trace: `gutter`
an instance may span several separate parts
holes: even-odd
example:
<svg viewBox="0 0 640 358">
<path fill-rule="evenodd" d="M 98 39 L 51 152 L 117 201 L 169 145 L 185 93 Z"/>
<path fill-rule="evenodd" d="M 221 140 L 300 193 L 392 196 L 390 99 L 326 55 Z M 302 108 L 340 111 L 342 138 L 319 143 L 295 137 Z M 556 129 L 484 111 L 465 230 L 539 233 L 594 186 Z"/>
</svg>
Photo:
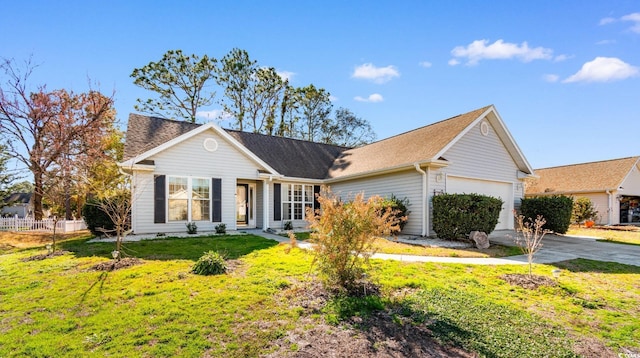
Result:
<svg viewBox="0 0 640 358">
<path fill-rule="evenodd" d="M 422 202 L 423 214 L 421 218 L 421 226 L 422 224 L 421 236 L 424 237 L 428 235 L 428 218 L 429 214 L 428 201 L 427 194 L 428 196 L 428 175 L 429 167 L 426 168 L 426 171 L 422 169 L 418 163 L 414 163 L 415 170 L 422 175 Z"/>
</svg>

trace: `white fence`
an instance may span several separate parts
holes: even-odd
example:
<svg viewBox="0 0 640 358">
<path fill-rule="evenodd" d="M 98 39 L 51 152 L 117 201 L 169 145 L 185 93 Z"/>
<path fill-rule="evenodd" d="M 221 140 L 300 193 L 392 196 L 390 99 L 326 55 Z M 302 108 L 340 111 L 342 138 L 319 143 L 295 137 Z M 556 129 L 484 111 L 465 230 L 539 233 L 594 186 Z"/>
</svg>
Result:
<svg viewBox="0 0 640 358">
<path fill-rule="evenodd" d="M 19 218 L 16 216 L 9 218 L 0 218 L 0 231 L 36 231 L 53 232 L 54 224 L 54 219 L 36 220 L 29 218 Z M 59 220 L 56 225 L 56 232 L 65 233 L 73 232 L 87 229 L 86 223 L 82 220 Z"/>
</svg>

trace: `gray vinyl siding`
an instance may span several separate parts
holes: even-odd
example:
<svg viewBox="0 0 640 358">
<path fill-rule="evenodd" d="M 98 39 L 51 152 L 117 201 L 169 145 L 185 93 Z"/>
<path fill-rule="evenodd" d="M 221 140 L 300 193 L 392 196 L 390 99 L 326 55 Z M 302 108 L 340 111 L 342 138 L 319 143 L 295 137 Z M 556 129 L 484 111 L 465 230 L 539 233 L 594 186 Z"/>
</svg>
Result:
<svg viewBox="0 0 640 358">
<path fill-rule="evenodd" d="M 598 218 L 596 221 L 597 224 L 604 225 L 608 224 L 608 217 L 609 195 L 605 193 L 601 192 L 602 193 L 582 193 L 573 195 L 574 201 L 581 197 L 585 197 L 591 200 L 592 203 L 598 212 Z M 613 212 L 612 210 L 612 223 L 616 224 L 619 223 L 620 212 L 619 207 L 619 201 L 617 207 Z"/>
<path fill-rule="evenodd" d="M 400 172 L 335 183 L 331 184 L 331 190 L 345 199 L 353 198 L 358 193 L 363 192 L 366 199 L 375 195 L 389 198 L 392 194 L 401 199 L 405 197 L 409 199 L 411 213 L 409 215 L 407 223 L 403 231 L 404 234 L 417 235 L 421 235 L 423 210 L 422 205 L 422 176 L 415 169 Z"/>
<path fill-rule="evenodd" d="M 134 229 L 136 233 L 159 233 L 186 232 L 185 222 L 171 222 L 160 224 L 153 224 L 153 175 L 181 176 L 211 178 L 220 178 L 222 182 L 222 222 L 226 224 L 228 230 L 236 230 L 235 202 L 236 184 L 238 180 L 257 180 L 259 166 L 252 160 L 243 154 L 212 130 L 199 134 L 149 158 L 155 162 L 155 171 L 151 173 L 136 172 L 136 178 L 138 196 L 135 200 Z M 218 149 L 214 152 L 209 152 L 204 149 L 203 144 L 204 138 L 215 138 L 218 143 Z M 216 223 L 208 221 L 197 221 L 199 231 L 213 231 Z M 260 216 L 261 212 L 256 211 L 256 215 Z"/>
<path fill-rule="evenodd" d="M 487 136 L 481 135 L 481 121 L 473 127 L 449 149 L 443 155 L 450 165 L 439 170 L 447 175 L 509 183 L 513 183 L 513 208 L 519 207 L 521 200 L 524 196 L 524 185 L 518 178 L 519 169 L 508 151 L 489 122 L 489 131 Z"/>
</svg>

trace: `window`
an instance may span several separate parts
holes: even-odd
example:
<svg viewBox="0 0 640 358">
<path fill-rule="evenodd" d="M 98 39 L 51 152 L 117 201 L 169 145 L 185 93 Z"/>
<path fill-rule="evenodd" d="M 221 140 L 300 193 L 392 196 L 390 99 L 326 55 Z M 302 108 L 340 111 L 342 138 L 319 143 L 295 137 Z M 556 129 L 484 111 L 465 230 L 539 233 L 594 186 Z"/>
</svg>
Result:
<svg viewBox="0 0 640 358">
<path fill-rule="evenodd" d="M 168 221 L 208 221 L 210 217 L 211 188 L 209 179 L 202 178 L 180 177 L 168 177 Z"/>
<path fill-rule="evenodd" d="M 283 191 L 282 200 L 282 220 L 303 220 L 305 217 L 305 208 L 313 208 L 314 198 L 314 190 L 312 185 L 292 184 L 282 184 Z"/>
</svg>

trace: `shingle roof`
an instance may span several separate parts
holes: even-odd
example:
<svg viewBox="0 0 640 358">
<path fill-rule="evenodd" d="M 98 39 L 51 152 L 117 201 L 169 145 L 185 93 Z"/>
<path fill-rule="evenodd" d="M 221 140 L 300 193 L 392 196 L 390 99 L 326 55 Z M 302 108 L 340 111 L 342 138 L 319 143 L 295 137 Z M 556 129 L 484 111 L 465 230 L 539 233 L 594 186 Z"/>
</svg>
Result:
<svg viewBox="0 0 640 358">
<path fill-rule="evenodd" d="M 527 195 L 569 192 L 585 192 L 592 191 L 596 192 L 608 190 L 616 190 L 640 158 L 640 156 L 602 161 L 561 166 L 548 168 L 536 169 L 535 172 L 539 178 L 532 180 L 526 190 Z"/>
<path fill-rule="evenodd" d="M 279 173 L 286 176 L 314 179 L 323 179 L 337 156 L 347 148 L 342 147 L 286 138 L 225 129 L 226 132 Z M 162 144 L 201 126 L 201 124 L 197 124 L 135 114 L 130 114 L 128 124 L 124 159 L 126 160 L 143 153 Z"/>
<path fill-rule="evenodd" d="M 248 149 L 281 174 L 290 177 L 317 179 L 324 179 L 328 170 L 338 155 L 347 148 L 337 146 L 292 139 L 231 130 L 225 130 L 232 136 Z"/>
<path fill-rule="evenodd" d="M 137 114 L 130 114 L 126 134 L 126 140 L 124 152 L 124 160 L 126 160 L 143 153 L 192 130 L 200 126 L 201 124 L 166 119 L 157 117 L 145 116 Z"/>
<path fill-rule="evenodd" d="M 407 165 L 427 160 L 436 160 L 435 156 L 450 143 L 459 134 L 483 113 L 492 106 L 488 106 L 435 123 L 364 146 L 344 151 L 331 168 L 327 177 L 333 178 Z"/>
<path fill-rule="evenodd" d="M 24 204 L 29 203 L 31 199 L 32 193 L 12 193 L 3 199 L 3 202 L 10 205 L 13 204 L 20 203 Z"/>
<path fill-rule="evenodd" d="M 227 133 L 280 174 L 290 177 L 317 179 L 333 178 L 402 166 L 409 166 L 413 163 L 439 159 L 435 157 L 465 129 L 492 106 L 488 106 L 361 147 L 353 149 L 299 140 L 224 129 Z M 129 119 L 124 156 L 127 160 L 148 151 L 201 126 L 197 124 L 135 114 L 130 114 Z"/>
</svg>

